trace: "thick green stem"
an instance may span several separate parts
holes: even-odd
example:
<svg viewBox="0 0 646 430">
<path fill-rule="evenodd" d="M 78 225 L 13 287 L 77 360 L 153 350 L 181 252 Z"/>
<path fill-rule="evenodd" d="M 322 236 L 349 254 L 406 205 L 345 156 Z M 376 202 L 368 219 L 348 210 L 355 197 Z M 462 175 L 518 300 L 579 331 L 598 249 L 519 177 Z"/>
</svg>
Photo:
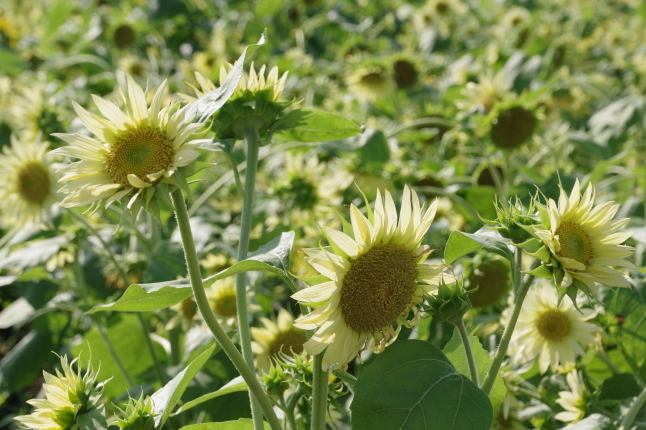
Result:
<svg viewBox="0 0 646 430">
<path fill-rule="evenodd" d="M 462 317 L 458 317 L 454 319 L 456 320 L 451 320 L 457 328 L 464 346 L 465 351 L 472 381 L 479 387 L 479 379 L 475 361 L 468 334 L 465 327 Z"/>
<path fill-rule="evenodd" d="M 640 410 L 646 402 L 646 390 L 645 388 L 635 400 L 628 411 L 622 422 L 620 430 L 630 430 L 637 415 Z"/>
<path fill-rule="evenodd" d="M 176 189 L 171 195 L 176 216 L 181 235 L 188 271 L 196 302 L 199 310 L 210 330 L 247 384 L 250 392 L 257 399 L 264 414 L 272 430 L 280 430 L 281 426 L 270 401 L 259 382 L 254 372 L 245 362 L 243 357 L 218 322 L 208 302 L 202 281 L 193 237 L 190 225 L 186 204 L 181 189 Z"/>
<path fill-rule="evenodd" d="M 514 292 L 521 285 L 521 281 L 522 273 L 521 275 L 522 265 L 522 258 L 523 252 L 521 248 L 516 248 L 514 258 L 514 266 L 513 280 Z"/>
<path fill-rule="evenodd" d="M 247 166 L 245 174 L 244 193 L 240 236 L 237 255 L 237 260 L 241 261 L 247 257 L 252 226 L 253 202 L 257 169 L 260 138 L 256 129 L 247 129 L 244 133 L 247 144 Z M 236 298 L 239 335 L 242 354 L 248 366 L 254 370 L 254 360 L 251 345 L 251 338 L 249 326 L 247 298 L 247 278 L 244 272 L 237 275 L 236 280 Z M 262 417 L 259 405 L 250 392 L 251 411 L 255 430 L 262 430 Z"/>
<path fill-rule="evenodd" d="M 504 332 L 492 363 L 481 388 L 488 395 L 492 388 L 508 349 L 510 341 L 524 301 L 534 277 L 533 275 L 526 275 L 523 283 L 517 288 L 515 288 L 515 299 L 510 320 L 505 328 Z M 535 268 L 541 263 L 537 260 L 531 268 Z"/>
<path fill-rule="evenodd" d="M 117 260 L 115 255 L 107 243 L 103 239 L 97 230 L 81 215 L 70 209 L 69 213 L 73 214 L 91 233 L 97 237 L 106 252 L 108 257 L 119 273 L 124 285 L 124 287 L 129 285 L 129 278 Z M 142 315 L 138 313 L 138 317 L 144 336 L 148 351 L 153 361 L 156 374 L 162 386 L 166 383 L 166 379 L 154 349 L 154 347 L 150 338 L 148 327 Z"/>
<path fill-rule="evenodd" d="M 314 356 L 313 365 L 312 407 L 311 426 L 311 430 L 324 430 L 327 410 L 327 405 L 328 385 L 329 375 L 328 371 L 322 371 L 322 365 L 323 353 Z"/>
<path fill-rule="evenodd" d="M 297 391 L 292 394 L 285 406 L 285 415 L 290 426 L 291 430 L 298 430 L 298 427 L 296 421 L 294 412 L 298 402 L 303 395 L 302 385 L 299 385 Z"/>
</svg>

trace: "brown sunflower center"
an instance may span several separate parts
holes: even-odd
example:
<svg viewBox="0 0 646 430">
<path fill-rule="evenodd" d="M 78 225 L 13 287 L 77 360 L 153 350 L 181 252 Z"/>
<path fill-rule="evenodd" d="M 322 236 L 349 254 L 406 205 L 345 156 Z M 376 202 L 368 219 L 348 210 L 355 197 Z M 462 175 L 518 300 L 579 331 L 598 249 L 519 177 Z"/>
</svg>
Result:
<svg viewBox="0 0 646 430">
<path fill-rule="evenodd" d="M 106 172 L 112 181 L 126 186 L 132 186 L 127 179 L 128 174 L 134 174 L 141 180 L 148 183 L 157 183 L 151 180 L 146 176 L 168 169 L 172 164 L 174 153 L 171 141 L 158 129 L 151 127 L 143 126 L 136 129 L 127 131 L 120 135 L 115 144 L 111 145 L 110 151 L 106 157 L 105 166 Z"/>
<path fill-rule="evenodd" d="M 537 329 L 541 336 L 548 340 L 557 342 L 562 340 L 570 334 L 572 330 L 572 323 L 568 315 L 558 310 L 549 310 L 539 315 L 535 323 Z"/>
<path fill-rule="evenodd" d="M 218 297 L 217 300 L 212 300 L 212 306 L 214 309 L 215 313 L 224 318 L 233 317 L 237 315 L 237 311 L 236 298 L 235 294 Z"/>
<path fill-rule="evenodd" d="M 287 332 L 280 331 L 270 344 L 268 350 L 269 357 L 276 357 L 281 350 L 285 354 L 292 356 L 295 354 L 301 354 L 304 348 L 304 344 L 307 340 L 306 331 L 293 327 Z"/>
<path fill-rule="evenodd" d="M 468 290 L 478 288 L 476 291 L 469 294 L 469 298 L 474 307 L 483 307 L 491 305 L 497 302 L 504 294 L 507 288 L 508 282 L 508 270 L 505 264 L 499 260 L 493 260 L 482 264 L 478 268 L 480 273 L 474 273 L 470 278 L 470 285 Z"/>
<path fill-rule="evenodd" d="M 390 243 L 375 246 L 365 254 L 350 262 L 351 266 L 343 280 L 340 303 L 343 317 L 348 326 L 360 333 L 371 333 L 381 329 L 393 323 L 408 307 L 415 292 L 418 273 L 417 268 L 417 258 L 412 252 L 400 245 Z"/>
<path fill-rule="evenodd" d="M 38 204 L 42 204 L 50 196 L 51 190 L 51 183 L 48 170 L 42 163 L 36 162 L 30 162 L 23 165 L 18 172 L 17 185 L 20 196 L 25 200 L 31 203 Z"/>
<path fill-rule="evenodd" d="M 562 222 L 556 232 L 561 249 L 557 254 L 562 257 L 573 259 L 587 266 L 592 258 L 593 254 L 592 244 L 589 237 L 582 227 L 578 224 L 573 222 Z"/>
</svg>

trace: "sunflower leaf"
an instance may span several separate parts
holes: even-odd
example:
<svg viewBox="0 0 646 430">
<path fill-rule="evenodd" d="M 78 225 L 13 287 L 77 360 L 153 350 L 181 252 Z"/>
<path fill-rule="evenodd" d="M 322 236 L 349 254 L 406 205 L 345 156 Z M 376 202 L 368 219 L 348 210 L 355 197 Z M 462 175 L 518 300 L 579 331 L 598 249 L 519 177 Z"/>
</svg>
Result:
<svg viewBox="0 0 646 430">
<path fill-rule="evenodd" d="M 136 284 L 130 285 L 124 294 L 115 302 L 96 306 L 89 310 L 89 314 L 102 311 L 142 312 L 163 309 L 185 300 L 193 295 L 190 279 L 177 280 L 144 284 Z M 208 287 L 217 281 L 243 272 L 260 271 L 274 273 L 284 277 L 292 285 L 293 281 L 289 274 L 291 250 L 295 234 L 291 231 L 285 232 L 257 250 L 247 258 L 222 271 L 203 280 L 204 286 Z"/>
<path fill-rule="evenodd" d="M 319 142 L 324 142 L 351 137 L 361 133 L 361 128 L 352 121 L 341 116 L 323 111 L 311 109 L 297 109 L 288 113 L 278 120 L 272 127 L 271 132 L 277 138 L 284 140 L 304 143 Z"/>
<path fill-rule="evenodd" d="M 419 340 L 397 341 L 389 347 L 361 372 L 355 385 L 355 396 L 351 406 L 352 413 L 352 428 L 356 430 L 418 429 L 423 430 L 489 430 L 493 422 L 493 411 L 491 403 L 487 395 L 465 376 L 458 372 L 443 353 L 431 344 Z"/>
<path fill-rule="evenodd" d="M 180 430 L 254 430 L 254 422 L 250 419 L 244 419 L 242 418 L 236 421 L 216 422 L 189 425 L 181 428 Z M 263 422 L 265 430 L 270 430 L 270 426 L 267 422 Z"/>
<path fill-rule="evenodd" d="M 470 374 L 467 358 L 461 338 L 457 329 L 454 329 L 452 337 L 443 349 L 443 351 L 458 371 L 464 375 L 469 376 Z M 474 334 L 475 330 L 474 328 L 469 336 L 470 343 L 473 351 L 480 382 L 484 380 L 492 362 L 490 355 L 482 346 L 478 337 Z M 492 405 L 494 413 L 494 417 L 497 417 L 507 390 L 500 374 L 496 378 L 492 389 L 489 395 Z"/>
<path fill-rule="evenodd" d="M 187 410 L 204 402 L 223 395 L 235 392 L 243 391 L 247 391 L 248 387 L 240 375 L 222 387 L 214 392 L 203 395 L 193 400 L 187 402 L 182 405 L 173 415 L 174 416 L 186 411 Z"/>
<path fill-rule="evenodd" d="M 492 252 L 509 260 L 513 268 L 514 262 L 514 252 L 511 248 L 511 241 L 503 238 L 499 235 L 494 235 L 488 229 L 484 235 L 481 230 L 473 234 L 456 231 L 452 232 L 447 242 L 445 249 L 444 257 L 447 264 L 451 264 L 459 258 L 470 253 L 483 249 Z"/>
</svg>

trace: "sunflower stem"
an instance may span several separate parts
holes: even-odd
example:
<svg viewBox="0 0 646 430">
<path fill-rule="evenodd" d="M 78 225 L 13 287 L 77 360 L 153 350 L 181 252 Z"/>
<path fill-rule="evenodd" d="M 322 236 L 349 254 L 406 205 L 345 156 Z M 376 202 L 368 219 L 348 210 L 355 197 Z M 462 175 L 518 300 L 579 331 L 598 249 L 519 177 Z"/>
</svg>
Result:
<svg viewBox="0 0 646 430">
<path fill-rule="evenodd" d="M 479 379 L 477 369 L 473 352 L 470 342 L 469 337 L 464 324 L 463 318 L 461 316 L 451 320 L 457 328 L 464 346 L 465 351 L 472 381 L 479 387 Z"/>
<path fill-rule="evenodd" d="M 319 354 L 314 356 L 313 363 L 312 405 L 311 430 L 324 430 L 327 410 L 328 380 L 330 372 L 322 370 L 323 353 Z"/>
<path fill-rule="evenodd" d="M 635 400 L 629 409 L 625 416 L 621 426 L 619 430 L 630 430 L 637 415 L 640 410 L 646 402 L 646 390 L 645 388 Z"/>
<path fill-rule="evenodd" d="M 130 284 L 128 276 L 117 260 L 115 255 L 96 229 L 86 220 L 84 216 L 72 210 L 67 211 L 74 215 L 99 241 L 107 254 L 108 258 L 116 268 L 123 282 L 124 287 Z M 156 354 L 151 340 L 149 334 L 148 326 L 140 313 L 137 313 L 140 325 L 141 325 L 148 351 L 153 361 L 156 375 L 162 386 L 167 382 Z"/>
<path fill-rule="evenodd" d="M 259 382 L 254 372 L 246 363 L 243 357 L 218 322 L 209 304 L 202 281 L 193 236 L 191 229 L 186 204 L 182 192 L 179 188 L 171 193 L 172 200 L 182 240 L 189 275 L 195 298 L 200 312 L 209 328 L 218 342 L 247 384 L 250 392 L 257 400 L 272 430 L 281 430 L 281 425 L 274 411 L 270 401 Z"/>
<path fill-rule="evenodd" d="M 524 300 L 535 277 L 528 274 L 520 286 L 515 286 L 515 299 L 510 320 L 503 333 L 502 337 L 491 366 L 488 371 L 484 381 L 481 387 L 485 394 L 489 395 L 504 359 L 509 346 L 510 341 L 522 307 Z M 540 260 L 536 260 L 530 269 L 535 269 L 540 264 Z M 520 280 L 520 273 L 518 273 L 517 279 Z M 520 268 L 515 269 L 519 272 Z"/>
<path fill-rule="evenodd" d="M 260 139 L 256 128 L 244 129 L 243 134 L 247 143 L 247 154 L 243 200 L 240 238 L 237 255 L 237 261 L 242 261 L 247 257 L 252 226 L 253 201 L 258 163 L 258 158 Z M 246 285 L 248 280 L 244 272 L 236 275 L 236 301 L 239 335 L 242 354 L 248 366 L 254 370 L 254 360 L 251 345 L 251 338 L 249 326 Z M 250 393 L 251 410 L 255 430 L 263 430 L 262 415 L 258 403 Z"/>
</svg>

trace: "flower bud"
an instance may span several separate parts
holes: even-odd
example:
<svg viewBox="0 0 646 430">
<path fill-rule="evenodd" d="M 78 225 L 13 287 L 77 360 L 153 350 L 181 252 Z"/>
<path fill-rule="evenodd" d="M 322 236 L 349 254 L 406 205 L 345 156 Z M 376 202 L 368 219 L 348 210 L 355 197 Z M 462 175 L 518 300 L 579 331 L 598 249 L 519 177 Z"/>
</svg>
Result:
<svg viewBox="0 0 646 430">
<path fill-rule="evenodd" d="M 115 424 L 122 430 L 152 430 L 155 426 L 154 418 L 156 414 L 154 414 L 154 407 L 152 399 L 147 395 L 144 399 L 143 395 L 138 399 L 130 398 L 125 406 L 125 411 L 119 408 L 117 408 L 122 417 L 117 419 Z"/>
<path fill-rule="evenodd" d="M 447 284 L 443 281 L 441 281 L 435 294 L 426 296 L 427 305 L 423 306 L 424 310 L 434 318 L 439 321 L 447 321 L 453 323 L 455 320 L 460 318 L 472 307 L 470 299 L 468 297 L 469 292 L 464 289 L 459 281 L 454 284 Z"/>
</svg>

